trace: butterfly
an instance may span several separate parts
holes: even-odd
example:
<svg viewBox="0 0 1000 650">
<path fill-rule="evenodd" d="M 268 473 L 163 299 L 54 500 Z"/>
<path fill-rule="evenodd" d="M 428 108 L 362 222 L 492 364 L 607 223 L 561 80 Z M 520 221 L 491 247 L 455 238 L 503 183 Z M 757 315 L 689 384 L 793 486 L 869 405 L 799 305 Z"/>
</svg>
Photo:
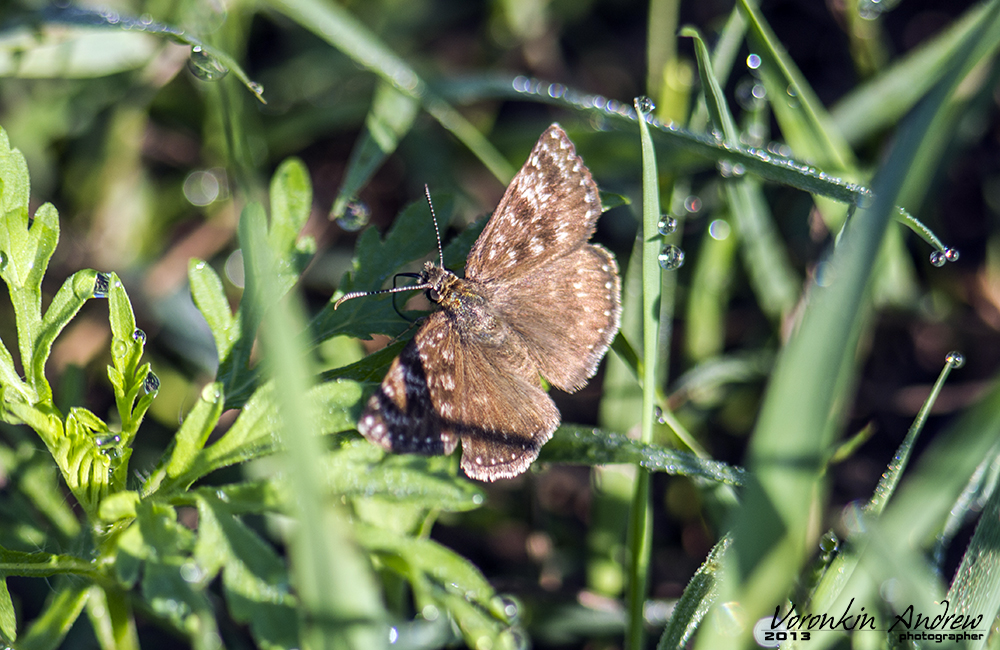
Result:
<svg viewBox="0 0 1000 650">
<path fill-rule="evenodd" d="M 618 330 L 621 310 L 620 281 L 616 260 L 604 247 L 589 243 L 602 208 L 596 184 L 562 127 L 555 123 L 543 133 L 469 253 L 463 278 L 433 262 L 425 263 L 417 284 L 404 289 L 422 289 L 441 308 L 428 317 L 391 365 L 381 385 L 370 398 L 358 423 L 358 431 L 371 442 L 395 453 L 451 454 L 461 440 L 461 467 L 470 478 L 487 481 L 518 476 L 528 468 L 560 422 L 560 414 L 539 379 L 570 393 L 582 388 L 594 373 Z M 368 293 L 360 292 L 342 296 L 337 304 Z"/>
</svg>

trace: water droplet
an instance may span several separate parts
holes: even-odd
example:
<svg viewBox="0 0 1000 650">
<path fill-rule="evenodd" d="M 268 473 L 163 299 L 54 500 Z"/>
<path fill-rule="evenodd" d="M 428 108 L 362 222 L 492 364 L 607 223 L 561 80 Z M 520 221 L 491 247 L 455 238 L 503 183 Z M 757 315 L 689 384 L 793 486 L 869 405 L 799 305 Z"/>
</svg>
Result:
<svg viewBox="0 0 1000 650">
<path fill-rule="evenodd" d="M 201 398 L 209 402 L 215 402 L 222 398 L 222 391 L 219 383 L 209 383 L 201 390 Z"/>
<path fill-rule="evenodd" d="M 262 96 L 264 92 L 263 84 L 254 81 L 250 81 L 247 85 L 251 92 L 258 96 Z"/>
<path fill-rule="evenodd" d="M 140 329 L 135 329 L 133 333 L 133 340 L 138 341 L 141 345 L 145 345 L 147 337 L 144 331 Z"/>
<path fill-rule="evenodd" d="M 752 70 L 755 70 L 760 67 L 762 61 L 760 56 L 754 53 L 752 53 L 747 56 L 746 63 L 747 67 Z"/>
<path fill-rule="evenodd" d="M 225 77 L 229 71 L 217 58 L 204 51 L 202 47 L 193 45 L 187 65 L 188 69 L 194 76 L 203 81 L 211 82 L 218 81 Z"/>
<path fill-rule="evenodd" d="M 729 178 L 734 175 L 732 162 L 728 160 L 721 160 L 717 162 L 717 168 L 720 174 L 724 178 Z"/>
<path fill-rule="evenodd" d="M 110 274 L 106 273 L 98 273 L 95 278 L 95 281 L 93 293 L 93 297 L 102 299 L 107 298 L 110 290 L 111 278 Z"/>
<path fill-rule="evenodd" d="M 946 356 L 946 363 L 953 368 L 959 368 L 963 367 L 965 363 L 965 359 L 964 355 L 960 352 L 956 351 L 950 351 Z"/>
<path fill-rule="evenodd" d="M 720 241 L 727 239 L 731 232 L 731 227 L 726 220 L 721 219 L 717 219 L 712 221 L 708 229 L 709 235 L 714 239 Z"/>
<path fill-rule="evenodd" d="M 228 495 L 225 491 L 220 489 L 216 491 L 216 497 L 224 503 L 229 503 L 230 499 Z"/>
<path fill-rule="evenodd" d="M 682 249 L 672 244 L 663 247 L 658 257 L 658 264 L 665 270 L 671 271 L 679 269 L 683 264 L 685 255 Z"/>
<path fill-rule="evenodd" d="M 884 10 L 881 4 L 881 0 L 860 0 L 858 7 L 858 14 L 862 19 L 871 21 L 880 17 Z"/>
<path fill-rule="evenodd" d="M 472 502 L 477 505 L 481 505 L 484 501 L 484 497 L 480 494 L 474 494 L 472 497 Z"/>
<path fill-rule="evenodd" d="M 947 248 L 944 250 L 944 254 L 947 261 L 952 262 L 956 262 L 960 257 L 960 253 L 957 249 L 953 248 Z"/>
<path fill-rule="evenodd" d="M 702 206 L 702 201 L 698 196 L 694 195 L 689 195 L 684 201 L 684 209 L 689 213 L 696 213 L 700 211 Z"/>
<path fill-rule="evenodd" d="M 2 251 L 0 251 L 0 272 L 6 268 L 8 262 L 8 258 L 6 254 Z"/>
<path fill-rule="evenodd" d="M 520 608 L 516 600 L 509 596 L 501 595 L 500 598 L 502 610 L 504 614 L 508 619 L 511 624 L 515 623 L 520 615 Z"/>
<path fill-rule="evenodd" d="M 369 221 L 371 213 L 370 208 L 363 202 L 359 200 L 351 200 L 346 204 L 343 216 L 339 217 L 335 222 L 344 230 L 350 232 L 356 232 L 365 226 Z"/>
<path fill-rule="evenodd" d="M 734 177 L 741 177 L 745 175 L 746 171 L 745 166 L 741 163 L 735 163 L 732 168 L 732 173 Z"/>
<path fill-rule="evenodd" d="M 390 644 L 395 644 L 399 639 L 399 630 L 394 626 L 389 628 L 389 640 Z"/>
<path fill-rule="evenodd" d="M 658 232 L 664 236 L 670 235 L 676 231 L 678 224 L 677 219 L 667 214 L 662 215 L 657 225 Z"/>
<path fill-rule="evenodd" d="M 634 105 L 637 111 L 645 114 L 649 114 L 655 111 L 655 105 L 652 99 L 647 96 L 639 96 L 634 99 Z"/>
<path fill-rule="evenodd" d="M 117 358 L 122 358 L 127 354 L 128 350 L 128 346 L 123 340 L 119 339 L 114 339 L 112 346 L 112 351 L 113 355 Z"/>
<path fill-rule="evenodd" d="M 839 547 L 839 540 L 836 534 L 832 531 L 829 531 L 821 537 L 819 544 L 821 551 L 828 554 L 837 551 Z"/>
<path fill-rule="evenodd" d="M 120 434 L 109 434 L 108 435 L 96 436 L 94 438 L 94 442 L 97 447 L 105 447 L 105 446 L 118 444 L 121 440 Z"/>
<path fill-rule="evenodd" d="M 160 380 L 151 370 L 147 375 L 143 382 L 143 389 L 146 394 L 154 393 L 157 392 L 160 386 Z"/>
<path fill-rule="evenodd" d="M 944 252 L 938 251 L 934 251 L 930 254 L 929 259 L 931 264 L 936 267 L 941 267 L 945 265 L 947 261 L 947 258 Z"/>
</svg>

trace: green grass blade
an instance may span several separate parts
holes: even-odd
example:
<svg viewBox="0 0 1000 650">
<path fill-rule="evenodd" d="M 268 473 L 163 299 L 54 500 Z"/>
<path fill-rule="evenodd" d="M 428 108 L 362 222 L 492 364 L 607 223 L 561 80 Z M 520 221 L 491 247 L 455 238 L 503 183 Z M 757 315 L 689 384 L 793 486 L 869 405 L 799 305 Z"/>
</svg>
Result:
<svg viewBox="0 0 1000 650">
<path fill-rule="evenodd" d="M 303 609 L 303 641 L 312 647 L 377 649 L 386 645 L 388 634 L 380 625 L 344 626 L 322 625 L 319 621 L 357 620 L 378 621 L 385 619 L 381 601 L 367 562 L 353 545 L 346 517 L 336 505 L 323 499 L 315 488 L 322 482 L 320 427 L 320 405 L 306 398 L 313 378 L 298 338 L 287 333 L 302 331 L 304 323 L 298 302 L 291 302 L 287 309 L 267 309 L 263 342 L 275 381 L 275 399 L 285 447 L 289 488 L 297 497 L 294 511 L 301 522 L 291 544 L 292 564 Z M 266 218 L 259 206 L 251 205 L 244 212 L 241 223 L 248 269 L 256 275 L 255 284 L 264 296 L 273 289 L 274 261 L 266 244 Z M 258 308 L 263 309 L 266 303 L 258 302 Z"/>
<path fill-rule="evenodd" d="M 791 311 L 797 301 L 800 282 L 788 259 L 758 181 L 747 178 L 728 178 L 723 185 L 744 253 L 744 260 L 763 311 L 775 321 Z M 698 31 L 687 26 L 681 33 L 694 39 L 699 71 L 704 89 L 708 112 L 715 129 L 722 134 L 723 141 L 732 148 L 739 148 L 739 134 L 721 88 L 712 70 L 709 53 Z M 727 169 L 735 169 L 735 165 L 727 161 L 723 161 Z"/>
<path fill-rule="evenodd" d="M 349 12 L 338 5 L 317 0 L 268 0 L 271 5 L 316 34 L 401 92 L 419 100 L 426 111 L 465 145 L 502 182 L 507 183 L 513 176 L 514 170 L 481 133 L 458 112 L 428 88 L 426 84 L 410 66 Z"/>
<path fill-rule="evenodd" d="M 636 464 L 650 471 L 700 478 L 732 485 L 743 485 L 746 473 L 740 468 L 728 465 L 719 461 L 701 458 L 694 454 L 657 445 L 633 440 L 622 434 L 575 425 L 564 425 L 558 428 L 552 439 L 543 449 L 539 458 L 541 462 L 564 463 L 581 463 L 589 465 L 600 465 L 618 463 Z"/>
<path fill-rule="evenodd" d="M 376 89 L 372 104 L 365 121 L 365 128 L 352 150 L 345 175 L 331 210 L 330 217 L 336 219 L 343 216 L 349 202 L 355 200 L 359 192 L 388 156 L 395 152 L 400 140 L 410 131 L 420 105 L 413 97 L 401 92 L 388 83 L 380 82 Z"/>
<path fill-rule="evenodd" d="M 895 124 L 940 78 L 947 70 L 947 65 L 959 47 L 974 33 L 986 14 L 988 3 L 982 3 L 971 8 L 962 16 L 876 76 L 855 88 L 840 100 L 831 110 L 831 119 L 847 142 L 857 145 L 874 134 Z M 988 41 L 983 45 L 995 48 Z"/>
</svg>

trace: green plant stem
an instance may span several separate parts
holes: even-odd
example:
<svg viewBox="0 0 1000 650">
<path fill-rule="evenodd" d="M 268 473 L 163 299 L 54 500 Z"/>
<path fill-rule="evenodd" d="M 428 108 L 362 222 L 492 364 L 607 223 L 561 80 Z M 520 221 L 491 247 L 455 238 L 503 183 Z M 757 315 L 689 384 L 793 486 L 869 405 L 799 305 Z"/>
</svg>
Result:
<svg viewBox="0 0 1000 650">
<path fill-rule="evenodd" d="M 661 271 L 657 260 L 661 242 L 656 230 L 660 214 L 656 165 L 652 142 L 644 119 L 639 119 L 643 164 L 643 223 L 642 232 L 643 322 L 643 392 L 640 441 L 647 444 L 651 443 L 654 423 L 654 407 L 656 403 L 656 369 L 658 365 L 658 335 L 661 292 L 660 283 Z M 644 646 L 644 605 L 647 588 L 652 537 L 650 495 L 650 472 L 637 465 L 629 528 L 630 570 L 626 639 L 625 648 L 632 650 L 638 650 Z"/>
</svg>

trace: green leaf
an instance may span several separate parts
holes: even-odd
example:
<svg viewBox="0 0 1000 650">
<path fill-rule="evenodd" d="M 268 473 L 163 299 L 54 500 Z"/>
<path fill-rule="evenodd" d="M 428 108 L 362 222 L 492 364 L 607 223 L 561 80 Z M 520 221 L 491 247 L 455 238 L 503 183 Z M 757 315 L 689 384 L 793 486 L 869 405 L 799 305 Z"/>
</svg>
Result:
<svg viewBox="0 0 1000 650">
<path fill-rule="evenodd" d="M 509 622 L 503 608 L 492 587 L 473 564 L 461 556 L 432 540 L 415 538 L 396 534 L 387 530 L 359 524 L 356 528 L 357 540 L 364 548 L 380 557 L 387 567 L 409 580 L 413 587 L 418 611 L 430 603 L 451 613 L 470 648 L 479 648 L 489 643 L 491 647 L 506 647 L 510 640 L 504 637 Z"/>
<path fill-rule="evenodd" d="M 48 600 L 42 613 L 34 621 L 18 643 L 19 650 L 54 650 L 59 647 L 69 630 L 78 618 L 86 603 L 89 584 L 78 580 L 67 579 L 61 580 L 53 594 Z"/>
<path fill-rule="evenodd" d="M 435 457 L 431 458 L 413 455 L 387 454 L 364 439 L 356 438 L 344 438 L 339 449 L 330 453 L 325 459 L 324 467 L 327 486 L 334 494 L 354 498 L 377 497 L 391 502 L 430 510 L 465 511 L 477 508 L 485 502 L 485 495 L 477 485 L 448 471 L 453 464 L 450 459 Z"/>
<path fill-rule="evenodd" d="M 188 269 L 189 281 L 193 300 L 209 326 L 215 343 L 220 363 L 227 359 L 235 341 L 240 334 L 239 315 L 234 317 L 225 294 L 221 280 L 209 264 L 193 257 L 189 262 Z"/>
<path fill-rule="evenodd" d="M 96 575 L 96 567 L 89 561 L 73 556 L 63 554 L 59 555 L 42 552 L 26 552 L 16 551 L 0 548 L 0 574 L 7 576 L 47 577 L 63 574 L 78 574 L 90 576 Z"/>
<path fill-rule="evenodd" d="M 166 474 L 171 478 L 176 478 L 185 474 L 192 467 L 196 456 L 203 448 L 223 411 L 224 399 L 219 382 L 206 385 L 201 392 L 201 397 L 198 402 L 188 414 L 175 437 L 175 444 L 166 468 Z"/>
<path fill-rule="evenodd" d="M 221 500 L 200 492 L 197 498 L 199 517 L 199 531 L 194 556 L 199 566 L 204 569 L 206 581 L 221 571 L 228 607 L 234 619 L 243 623 L 249 623 L 252 634 L 258 642 L 268 647 L 290 648 L 298 646 L 298 629 L 296 612 L 297 600 L 292 595 L 285 566 L 272 547 L 237 519 Z"/>
<path fill-rule="evenodd" d="M 666 627 L 657 645 L 657 650 L 680 650 L 688 645 L 690 640 L 717 597 L 717 582 L 716 575 L 721 567 L 721 560 L 731 544 L 731 537 L 725 536 L 714 546 L 703 563 L 688 583 L 681 597 L 676 603 Z"/>
<path fill-rule="evenodd" d="M 0 576 L 0 633 L 4 642 L 10 644 L 17 640 L 17 626 L 14 608 L 6 581 L 6 576 Z"/>
<path fill-rule="evenodd" d="M 96 272 L 92 270 L 81 270 L 69 277 L 53 298 L 43 317 L 38 337 L 35 343 L 31 362 L 32 368 L 29 376 L 40 402 L 51 403 L 52 393 L 44 372 L 54 341 L 87 300 L 93 297 L 93 292 Z"/>
<path fill-rule="evenodd" d="M 396 150 L 399 142 L 409 131 L 414 121 L 419 105 L 413 97 L 400 92 L 383 81 L 377 85 L 371 107 L 365 121 L 365 128 L 352 150 L 345 176 L 331 210 L 331 219 L 343 216 L 347 204 L 356 198 L 358 193 L 388 156 Z"/>
<path fill-rule="evenodd" d="M 275 256 L 278 275 L 275 288 L 277 294 L 272 301 L 284 295 L 295 283 L 315 252 L 315 242 L 312 237 L 299 238 L 299 234 L 308 219 L 312 205 L 312 191 L 308 171 L 299 159 L 291 158 L 284 161 L 275 172 L 271 182 L 271 219 L 268 231 L 268 243 Z"/>
<path fill-rule="evenodd" d="M 189 484 L 216 469 L 272 453 L 279 447 L 275 437 L 277 419 L 273 382 L 269 382 L 258 389 L 244 407 L 236 421 L 219 440 L 201 450 L 190 464 L 190 470 L 176 479 L 178 483 Z M 345 380 L 337 380 L 316 385 L 307 391 L 306 400 L 313 404 L 320 417 L 320 432 L 336 432 L 353 428 L 356 422 L 356 411 L 361 399 L 361 389 L 357 383 Z"/>
<path fill-rule="evenodd" d="M 157 40 L 146 34 L 123 32 L 110 34 L 105 30 L 86 27 L 68 27 L 61 25 L 33 25 L 29 28 L 7 31 L 0 39 L 0 76 L 32 79 L 47 78 L 62 79 L 99 77 L 134 69 L 147 63 L 155 55 Z"/>
</svg>

